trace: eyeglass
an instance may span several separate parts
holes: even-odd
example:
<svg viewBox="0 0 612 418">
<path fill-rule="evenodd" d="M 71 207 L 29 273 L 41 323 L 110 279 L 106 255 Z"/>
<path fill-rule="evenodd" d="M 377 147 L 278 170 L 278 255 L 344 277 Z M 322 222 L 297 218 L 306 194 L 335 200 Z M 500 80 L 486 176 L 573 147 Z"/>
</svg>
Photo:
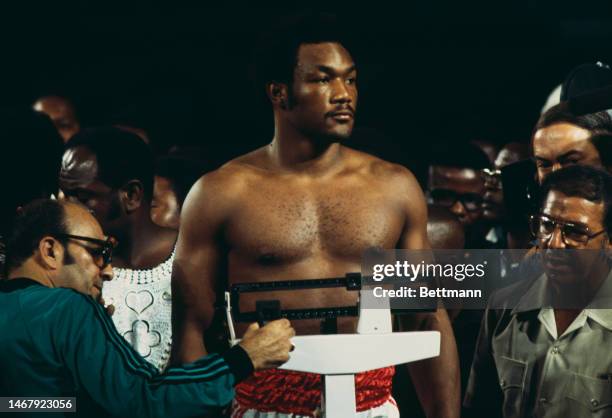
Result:
<svg viewBox="0 0 612 418">
<path fill-rule="evenodd" d="M 61 239 L 61 238 L 80 241 L 90 242 L 98 245 L 98 247 L 94 248 L 82 245 L 90 254 L 98 267 L 102 269 L 106 268 L 112 261 L 112 253 L 117 243 L 115 239 L 109 236 L 106 240 L 104 240 L 88 237 L 69 234 L 57 234 L 56 237 Z"/>
<path fill-rule="evenodd" d="M 546 241 L 550 240 L 558 224 L 560 228 L 563 242 L 569 246 L 577 246 L 586 245 L 589 240 L 605 232 L 605 229 L 595 233 L 591 233 L 590 229 L 586 226 L 570 222 L 552 219 L 551 217 L 545 215 L 533 216 L 533 214 L 530 218 L 531 233 L 540 240 Z"/>
<path fill-rule="evenodd" d="M 496 189 L 502 189 L 502 178 L 501 176 L 502 172 L 498 169 L 493 169 L 485 168 L 481 170 L 481 173 L 485 182 L 485 187 Z"/>
<path fill-rule="evenodd" d="M 433 203 L 445 207 L 452 207 L 457 201 L 461 202 L 467 211 L 474 212 L 480 210 L 482 206 L 483 200 L 482 195 L 475 193 L 467 193 L 461 194 L 452 190 L 444 189 L 433 189 L 429 194 Z"/>
</svg>

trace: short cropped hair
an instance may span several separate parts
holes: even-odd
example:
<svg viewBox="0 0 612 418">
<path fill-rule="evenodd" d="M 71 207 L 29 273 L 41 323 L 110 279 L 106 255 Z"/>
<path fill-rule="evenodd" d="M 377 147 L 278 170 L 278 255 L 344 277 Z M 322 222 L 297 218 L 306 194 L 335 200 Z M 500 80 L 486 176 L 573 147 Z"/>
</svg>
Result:
<svg viewBox="0 0 612 418">
<path fill-rule="evenodd" d="M 608 170 L 612 168 L 612 132 L 599 132 L 593 134 L 590 139 L 592 143 L 598 152 L 603 166 Z"/>
<path fill-rule="evenodd" d="M 60 235 L 69 233 L 65 213 L 65 208 L 63 204 L 55 200 L 47 199 L 37 199 L 26 205 L 22 209 L 15 219 L 12 230 L 8 238 L 6 245 L 7 249 L 6 256 L 6 269 L 7 273 L 16 268 L 21 266 L 24 262 L 34 254 L 42 238 L 46 236 L 51 236 L 66 245 L 66 241 Z"/>
<path fill-rule="evenodd" d="M 136 134 L 114 127 L 100 127 L 83 130 L 73 136 L 66 145 L 66 150 L 82 146 L 87 148 L 96 156 L 98 168 L 98 179 L 113 189 L 118 189 L 131 180 L 139 180 L 143 185 L 146 200 L 150 203 L 153 193 L 154 169 L 153 155 L 149 146 Z"/>
<path fill-rule="evenodd" d="M 571 110 L 568 102 L 562 102 L 548 109 L 539 119 L 533 131 L 532 138 L 538 130 L 545 128 L 558 123 L 568 123 L 579 127 L 589 131 L 593 134 L 605 132 L 612 133 L 612 119 L 607 111 L 603 111 L 582 115 L 578 115 Z"/>
<path fill-rule="evenodd" d="M 571 197 L 580 197 L 595 203 L 604 203 L 604 212 L 603 223 L 608 233 L 612 233 L 612 211 L 610 210 L 612 205 L 612 176 L 603 170 L 589 166 L 581 165 L 574 165 L 555 171 L 547 176 L 542 185 L 540 195 L 541 199 L 540 206 L 542 206 L 548 195 L 551 191 L 557 191 Z"/>
<path fill-rule="evenodd" d="M 284 83 L 291 86 L 293 81 L 293 75 L 297 62 L 299 47 L 304 44 L 314 44 L 326 42 L 338 43 L 346 47 L 346 39 L 341 35 L 342 31 L 340 24 L 332 15 L 322 14 L 311 14 L 287 19 L 284 24 L 262 38 L 256 50 L 254 59 L 255 67 L 254 77 L 257 91 L 263 92 L 266 85 L 272 82 Z"/>
</svg>

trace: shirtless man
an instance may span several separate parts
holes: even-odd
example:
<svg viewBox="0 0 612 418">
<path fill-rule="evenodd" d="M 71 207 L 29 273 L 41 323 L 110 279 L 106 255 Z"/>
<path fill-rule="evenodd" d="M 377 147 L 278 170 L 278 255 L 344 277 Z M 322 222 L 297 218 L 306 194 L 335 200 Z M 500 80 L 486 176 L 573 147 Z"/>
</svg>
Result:
<svg viewBox="0 0 612 418">
<path fill-rule="evenodd" d="M 270 70 L 262 76 L 273 109 L 275 132 L 271 143 L 236 159 L 201 178 L 192 188 L 183 208 L 173 274 L 174 319 L 176 342 L 173 350 L 176 360 L 189 361 L 206 353 L 202 332 L 211 324 L 219 290 L 240 282 L 336 277 L 360 270 L 363 252 L 370 247 L 421 249 L 429 247 L 426 234 L 427 209 L 422 192 L 412 174 L 406 169 L 341 145 L 351 135 L 357 102 L 356 70 L 351 54 L 334 38 L 313 36 L 293 39 L 283 36 L 276 37 L 288 44 L 283 51 L 270 49 L 269 59 L 294 58 L 285 62 L 284 72 L 282 62 L 266 62 Z M 434 313 L 414 315 L 404 322 L 412 329 L 442 331 L 441 355 L 434 359 L 412 364 L 410 370 L 421 401 L 429 417 L 456 417 L 459 410 L 459 390 L 456 346 L 448 317 L 443 309 Z M 275 411 L 268 417 L 311 416 L 320 405 L 319 376 L 277 370 L 272 373 L 258 375 L 238 388 L 233 417 L 258 417 L 258 411 Z M 357 411 L 375 410 L 372 416 L 398 416 L 390 398 L 390 380 L 393 373 L 376 371 L 357 377 Z M 279 299 L 283 309 L 333 306 L 355 304 L 356 296 L 342 290 L 326 290 L 268 293 L 265 299 Z M 319 320 L 293 322 L 298 334 L 319 334 Z M 339 332 L 355 332 L 356 318 L 338 321 Z M 245 298 L 240 310 L 254 310 L 255 298 Z M 245 327 L 238 327 L 238 337 Z"/>
</svg>

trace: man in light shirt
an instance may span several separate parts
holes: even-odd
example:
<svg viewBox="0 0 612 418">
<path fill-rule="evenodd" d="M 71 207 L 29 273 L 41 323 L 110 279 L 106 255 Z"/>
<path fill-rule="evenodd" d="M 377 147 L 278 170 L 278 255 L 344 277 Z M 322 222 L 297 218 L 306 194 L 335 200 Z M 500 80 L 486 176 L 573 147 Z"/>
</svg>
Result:
<svg viewBox="0 0 612 418">
<path fill-rule="evenodd" d="M 609 255 L 612 226 L 612 177 L 602 170 L 585 166 L 571 166 L 548 175 L 542 186 L 541 213 L 533 218 L 533 231 L 538 241 L 538 251 L 545 273 L 533 280 L 524 280 L 499 292 L 491 298 L 482 324 L 464 405 L 470 410 L 468 417 L 603 417 L 612 414 L 612 284 Z"/>
</svg>

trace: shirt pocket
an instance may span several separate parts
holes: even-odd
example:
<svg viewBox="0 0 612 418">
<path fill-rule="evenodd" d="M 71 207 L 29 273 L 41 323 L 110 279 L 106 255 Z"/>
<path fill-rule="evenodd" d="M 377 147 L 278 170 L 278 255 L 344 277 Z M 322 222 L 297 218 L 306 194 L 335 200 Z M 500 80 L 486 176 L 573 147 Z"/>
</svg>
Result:
<svg viewBox="0 0 612 418">
<path fill-rule="evenodd" d="M 570 377 L 566 390 L 566 397 L 569 401 L 568 416 L 577 417 L 612 417 L 612 381 L 605 379 L 600 379 L 573 373 Z"/>
<path fill-rule="evenodd" d="M 495 359 L 497 367 L 499 382 L 503 395 L 503 417 L 519 417 L 521 414 L 524 395 L 525 383 L 527 368 L 527 363 L 522 361 L 503 356 L 500 356 Z"/>
</svg>

